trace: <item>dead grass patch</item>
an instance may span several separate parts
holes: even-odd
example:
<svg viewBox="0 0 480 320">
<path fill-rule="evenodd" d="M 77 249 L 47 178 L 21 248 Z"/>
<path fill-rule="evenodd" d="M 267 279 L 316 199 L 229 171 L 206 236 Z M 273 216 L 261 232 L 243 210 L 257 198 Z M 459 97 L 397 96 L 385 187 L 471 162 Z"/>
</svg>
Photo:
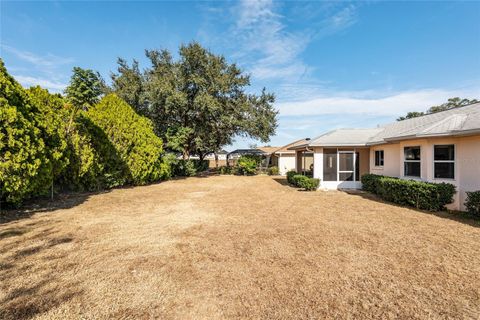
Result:
<svg viewBox="0 0 480 320">
<path fill-rule="evenodd" d="M 215 176 L 177 180 L 143 187 L 114 190 L 108 193 L 85 196 L 78 204 L 47 212 L 32 213 L 23 219 L 4 219 L 0 227 L 0 319 L 152 319 L 222 319 L 229 318 L 254 319 L 265 318 L 420 319 L 478 318 L 480 311 L 480 226 L 478 221 L 456 219 L 444 214 L 434 215 L 379 202 L 360 195 L 341 192 L 299 192 L 266 176 L 250 177 Z"/>
</svg>

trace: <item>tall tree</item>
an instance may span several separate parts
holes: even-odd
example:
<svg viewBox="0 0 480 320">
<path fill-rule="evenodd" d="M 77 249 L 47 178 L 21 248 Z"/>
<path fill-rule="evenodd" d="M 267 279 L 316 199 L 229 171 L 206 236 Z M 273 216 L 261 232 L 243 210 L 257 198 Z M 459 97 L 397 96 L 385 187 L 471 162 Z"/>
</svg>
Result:
<svg viewBox="0 0 480 320">
<path fill-rule="evenodd" d="M 65 90 L 66 96 L 72 107 L 70 119 L 67 128 L 67 133 L 71 130 L 73 120 L 78 110 L 86 110 L 90 107 L 99 102 L 100 98 L 106 87 L 105 83 L 100 74 L 90 69 L 83 69 L 79 67 L 74 67 L 72 72 L 73 72 L 70 83 Z"/>
<path fill-rule="evenodd" d="M 138 61 L 134 60 L 131 66 L 129 66 L 128 62 L 122 58 L 118 58 L 117 63 L 118 64 L 117 73 L 111 73 L 112 85 L 112 90 L 121 98 L 136 110 L 140 115 L 148 115 L 148 106 L 145 98 L 144 83 L 145 85 L 144 77 L 139 68 Z"/>
<path fill-rule="evenodd" d="M 422 116 L 426 114 L 431 114 L 452 109 L 480 102 L 476 99 L 468 99 L 464 98 L 462 99 L 458 97 L 449 98 L 447 102 L 437 106 L 433 106 L 429 108 L 426 112 L 408 112 L 406 116 L 402 116 L 396 119 L 400 121 L 417 117 Z"/>
<path fill-rule="evenodd" d="M 134 104 L 138 104 L 137 110 L 147 115 L 153 120 L 157 134 L 167 141 L 167 147 L 172 150 L 181 152 L 186 159 L 192 152 L 203 158 L 206 154 L 220 150 L 224 146 L 231 143 L 236 136 L 246 136 L 266 142 L 275 132 L 277 125 L 277 112 L 273 106 L 275 99 L 274 95 L 263 90 L 259 95 L 245 93 L 246 88 L 250 85 L 249 75 L 245 74 L 234 64 L 229 64 L 223 56 L 214 54 L 194 41 L 187 45 L 182 45 L 179 50 L 179 59 L 175 60 L 168 50 L 147 50 L 146 55 L 151 63 L 151 67 L 146 69 L 143 75 L 139 72 L 138 66 L 135 62 L 131 67 L 120 58 L 118 73 L 112 77 L 114 91 Z"/>
</svg>

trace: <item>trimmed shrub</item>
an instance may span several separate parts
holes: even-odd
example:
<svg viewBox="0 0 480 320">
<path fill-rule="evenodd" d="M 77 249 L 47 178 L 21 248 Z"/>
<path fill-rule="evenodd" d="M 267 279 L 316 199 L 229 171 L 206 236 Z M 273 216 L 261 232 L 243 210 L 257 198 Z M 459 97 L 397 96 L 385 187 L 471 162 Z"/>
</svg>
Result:
<svg viewBox="0 0 480 320">
<path fill-rule="evenodd" d="M 480 218 L 480 189 L 479 191 L 467 192 L 466 191 L 467 197 L 466 202 L 464 203 L 468 212 L 473 215 L 479 216 Z"/>
<path fill-rule="evenodd" d="M 276 166 L 271 166 L 273 167 L 269 167 L 268 170 L 268 175 L 279 175 L 279 168 Z"/>
<path fill-rule="evenodd" d="M 307 191 L 313 191 L 317 190 L 320 182 L 320 180 L 315 178 L 311 178 L 307 177 L 307 179 L 305 179 L 301 180 L 298 186 L 306 190 Z"/>
<path fill-rule="evenodd" d="M 291 173 L 291 176 L 289 180 L 289 183 L 300 188 L 302 188 L 306 190 L 307 191 L 314 191 L 318 188 L 320 181 L 321 180 L 312 178 L 302 175 L 298 174 L 292 175 Z M 287 175 L 287 180 L 288 178 L 288 173 Z M 292 172 L 294 171 L 289 171 Z"/>
<path fill-rule="evenodd" d="M 238 160 L 237 165 L 239 175 L 240 174 L 247 175 L 251 175 L 256 174 L 258 165 L 259 165 L 260 161 L 261 160 L 259 156 L 253 155 L 242 155 Z"/>
<path fill-rule="evenodd" d="M 456 191 L 454 185 L 446 183 L 433 183 L 411 180 L 406 180 L 383 176 L 369 174 L 362 176 L 362 182 L 364 190 L 377 194 L 383 199 L 397 204 L 414 207 L 420 209 L 432 211 L 438 211 L 444 209 L 446 204 L 453 202 L 453 197 Z"/>
<path fill-rule="evenodd" d="M 163 153 L 163 144 L 162 139 L 155 135 L 152 122 L 148 119 L 139 115 L 124 101 L 113 93 L 106 96 L 96 105 L 88 110 L 86 113 L 88 125 L 96 132 L 95 139 L 103 132 L 104 138 L 102 144 L 95 143 L 97 151 L 101 149 L 100 153 L 105 154 L 104 165 L 108 167 L 107 173 L 116 176 L 114 184 L 132 183 L 136 185 L 140 185 L 158 180 L 163 176 L 161 157 Z"/>
<path fill-rule="evenodd" d="M 293 177 L 298 174 L 297 173 L 295 170 L 291 170 L 286 173 L 288 183 L 294 185 Z"/>
</svg>

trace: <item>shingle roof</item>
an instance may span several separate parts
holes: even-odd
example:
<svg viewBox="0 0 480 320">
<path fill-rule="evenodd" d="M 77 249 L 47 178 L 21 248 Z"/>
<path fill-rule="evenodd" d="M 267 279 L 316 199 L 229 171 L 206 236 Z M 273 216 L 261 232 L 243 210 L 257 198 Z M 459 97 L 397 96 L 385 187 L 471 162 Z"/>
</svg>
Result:
<svg viewBox="0 0 480 320">
<path fill-rule="evenodd" d="M 304 145 L 308 144 L 309 140 L 305 139 L 300 139 L 286 145 L 276 150 L 275 153 L 292 153 L 296 152 L 291 148 L 297 147 L 296 146 Z"/>
<path fill-rule="evenodd" d="M 371 144 L 392 140 L 399 140 L 413 137 L 434 136 L 444 136 L 464 134 L 473 130 L 480 130 L 480 103 L 452 109 L 419 117 L 396 122 L 383 126 L 384 130 L 372 137 L 369 142 Z"/>
<path fill-rule="evenodd" d="M 359 146 L 366 145 L 370 138 L 378 133 L 384 129 L 382 128 L 377 128 L 373 129 L 339 129 L 328 132 L 322 135 L 311 140 L 309 146 Z"/>
<path fill-rule="evenodd" d="M 368 129 L 339 129 L 331 131 L 311 140 L 308 146 L 361 146 L 366 145 L 379 144 L 391 141 L 422 137 L 462 135 L 476 133 L 480 134 L 480 103 L 470 105 L 466 106 L 396 122 L 385 125 L 378 128 Z"/>
</svg>

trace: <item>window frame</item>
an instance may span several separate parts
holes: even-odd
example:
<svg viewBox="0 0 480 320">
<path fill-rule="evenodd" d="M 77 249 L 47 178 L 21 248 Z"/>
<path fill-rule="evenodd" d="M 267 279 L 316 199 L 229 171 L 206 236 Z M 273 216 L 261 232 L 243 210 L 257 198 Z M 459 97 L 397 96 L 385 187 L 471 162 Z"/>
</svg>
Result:
<svg viewBox="0 0 480 320">
<path fill-rule="evenodd" d="M 434 144 L 433 147 L 433 179 L 438 180 L 455 180 L 456 176 L 455 172 L 456 166 L 456 157 L 457 159 L 456 150 L 456 145 L 452 143 L 450 144 Z M 437 177 L 436 176 L 436 171 L 435 164 L 437 163 L 452 163 L 453 165 L 453 178 Z M 443 147 L 448 146 L 453 146 L 453 160 L 435 160 L 435 147 Z"/>
<path fill-rule="evenodd" d="M 422 175 L 421 161 L 422 157 L 422 149 L 420 145 L 416 145 L 412 146 L 404 146 L 403 149 L 403 176 L 405 177 L 412 178 L 421 179 Z M 419 163 L 419 175 L 417 176 L 407 175 L 405 174 L 406 170 L 405 169 L 406 167 L 406 163 Z M 419 153 L 420 160 L 407 160 L 406 157 L 405 152 L 407 148 L 418 148 L 420 152 Z"/>
<path fill-rule="evenodd" d="M 374 153 L 374 163 L 375 167 L 384 167 L 384 150 L 382 149 L 380 150 L 375 150 Z M 379 154 L 378 160 L 378 165 L 377 162 L 377 151 Z"/>
</svg>

